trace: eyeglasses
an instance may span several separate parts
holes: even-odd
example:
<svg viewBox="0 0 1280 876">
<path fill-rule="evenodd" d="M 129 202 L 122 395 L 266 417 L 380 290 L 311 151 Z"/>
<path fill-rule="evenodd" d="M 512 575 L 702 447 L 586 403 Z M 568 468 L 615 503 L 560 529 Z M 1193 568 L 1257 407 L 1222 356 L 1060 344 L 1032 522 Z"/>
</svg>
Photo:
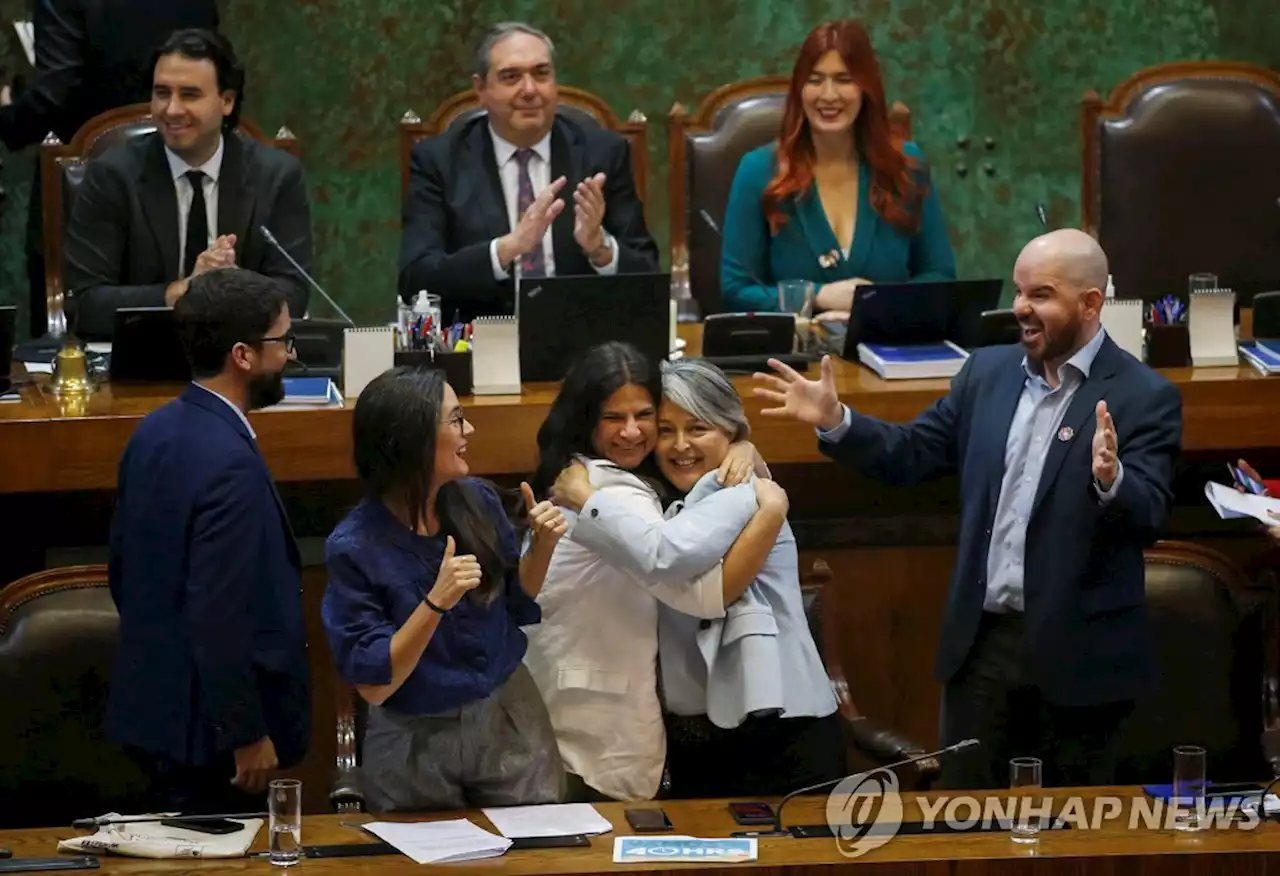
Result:
<svg viewBox="0 0 1280 876">
<path fill-rule="evenodd" d="M 456 428 L 459 432 L 463 432 L 463 425 L 465 421 L 465 413 L 459 408 L 449 419 L 445 421 L 445 424 L 450 427 Z"/>
<path fill-rule="evenodd" d="M 283 335 L 270 337 L 264 337 L 260 339 L 260 343 L 271 342 L 280 342 L 284 344 L 286 353 L 290 353 L 294 352 L 296 337 L 292 330 Z"/>
</svg>

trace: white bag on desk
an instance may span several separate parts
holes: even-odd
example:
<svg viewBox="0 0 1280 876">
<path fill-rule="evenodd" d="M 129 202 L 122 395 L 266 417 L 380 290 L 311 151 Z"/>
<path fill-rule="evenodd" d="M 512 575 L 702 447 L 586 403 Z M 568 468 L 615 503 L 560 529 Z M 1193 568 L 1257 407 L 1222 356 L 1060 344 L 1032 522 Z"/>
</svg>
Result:
<svg viewBox="0 0 1280 876">
<path fill-rule="evenodd" d="M 98 855 L 108 853 L 134 857 L 159 859 L 194 858 L 236 858 L 246 856 L 263 824 L 263 819 L 235 819 L 246 827 L 242 830 L 228 834 L 216 835 L 183 828 L 166 826 L 157 821 L 106 825 L 100 826 L 95 834 L 58 841 L 58 851 Z M 106 818 L 120 818 L 119 814 L 111 813 Z"/>
</svg>

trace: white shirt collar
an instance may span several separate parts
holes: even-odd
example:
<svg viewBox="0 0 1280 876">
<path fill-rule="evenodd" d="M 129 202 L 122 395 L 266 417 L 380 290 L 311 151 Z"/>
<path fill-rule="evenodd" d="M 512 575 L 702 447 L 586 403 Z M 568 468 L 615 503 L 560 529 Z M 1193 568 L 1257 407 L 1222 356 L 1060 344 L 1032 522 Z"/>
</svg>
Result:
<svg viewBox="0 0 1280 876">
<path fill-rule="evenodd" d="M 256 441 L 256 434 L 242 410 L 223 395 L 212 389 L 197 382 L 192 381 L 194 385 L 198 387 L 221 400 L 236 413 L 245 426 L 252 438 Z"/>
<path fill-rule="evenodd" d="M 202 171 L 216 183 L 218 180 L 223 160 L 224 150 L 224 139 L 220 134 L 219 145 L 213 156 L 203 164 L 197 167 L 189 165 L 180 157 L 166 146 L 165 153 L 171 172 L 174 182 L 193 169 Z"/>
<path fill-rule="evenodd" d="M 494 129 L 491 122 L 488 127 L 494 146 L 496 162 L 499 168 L 503 167 L 514 155 L 521 148 L 501 137 Z M 540 159 L 550 165 L 550 131 L 541 140 L 532 147 L 533 151 L 537 154 Z"/>
</svg>

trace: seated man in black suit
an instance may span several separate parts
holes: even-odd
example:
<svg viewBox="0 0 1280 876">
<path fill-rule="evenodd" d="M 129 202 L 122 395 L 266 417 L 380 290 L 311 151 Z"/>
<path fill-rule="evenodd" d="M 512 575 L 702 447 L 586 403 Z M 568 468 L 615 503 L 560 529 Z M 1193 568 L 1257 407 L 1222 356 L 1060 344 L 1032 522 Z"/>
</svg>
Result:
<svg viewBox="0 0 1280 876">
<path fill-rule="evenodd" d="M 628 140 L 607 129 L 582 125 L 556 112 L 557 96 L 552 43 L 546 35 L 528 25 L 507 22 L 490 29 L 477 50 L 473 83 L 486 112 L 416 145 L 412 151 L 410 191 L 404 208 L 399 283 L 401 297 L 411 303 L 421 289 L 440 295 L 446 319 L 457 310 L 469 322 L 474 316 L 513 313 L 512 275 L 518 259 L 522 277 L 657 272 L 660 254 L 648 231 L 632 175 Z M 567 210 L 564 197 L 572 193 L 574 208 Z"/>
<path fill-rule="evenodd" d="M 227 38 L 206 30 L 176 31 L 159 50 L 153 72 L 151 112 L 159 130 L 136 137 L 89 162 L 72 210 L 65 242 L 66 280 L 76 334 L 87 340 L 110 340 L 117 308 L 173 305 L 185 292 L 190 278 L 217 267 L 239 266 L 276 279 L 286 287 L 290 313 L 299 318 L 306 314 L 309 290 L 301 276 L 264 237 L 259 227 L 265 225 L 300 265 L 309 270 L 311 255 L 310 213 L 302 168 L 295 157 L 237 134 L 245 75 Z"/>
</svg>

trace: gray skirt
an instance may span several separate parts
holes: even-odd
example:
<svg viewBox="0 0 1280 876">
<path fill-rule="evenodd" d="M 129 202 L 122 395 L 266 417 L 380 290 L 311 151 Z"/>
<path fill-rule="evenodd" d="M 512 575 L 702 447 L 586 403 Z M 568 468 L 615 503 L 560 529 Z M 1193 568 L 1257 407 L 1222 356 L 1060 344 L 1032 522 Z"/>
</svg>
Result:
<svg viewBox="0 0 1280 876">
<path fill-rule="evenodd" d="M 506 682 L 487 697 L 435 715 L 403 715 L 387 708 L 370 706 L 362 747 L 361 762 L 367 808 L 372 812 L 411 811 L 445 811 L 486 806 L 503 806 L 565 802 L 567 795 L 566 778 L 546 706 L 527 668 L 521 663 Z"/>
</svg>

